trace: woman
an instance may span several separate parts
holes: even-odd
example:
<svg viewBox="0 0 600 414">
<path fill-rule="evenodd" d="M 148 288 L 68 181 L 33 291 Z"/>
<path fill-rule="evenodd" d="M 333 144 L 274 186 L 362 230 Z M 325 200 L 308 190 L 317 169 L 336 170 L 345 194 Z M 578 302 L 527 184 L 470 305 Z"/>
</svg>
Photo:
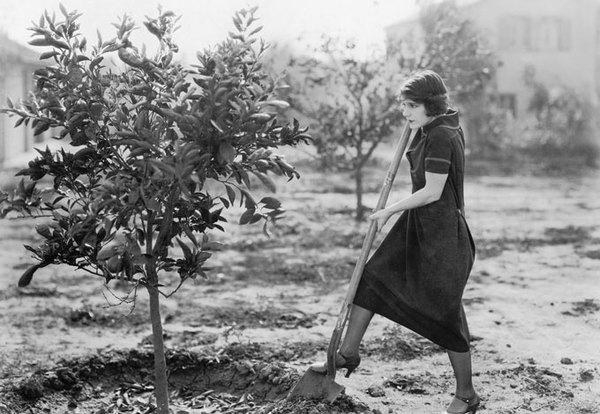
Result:
<svg viewBox="0 0 600 414">
<path fill-rule="evenodd" d="M 425 70 L 413 74 L 401 87 L 400 94 L 402 110 L 413 132 L 414 137 L 406 154 L 411 168 L 412 194 L 405 198 L 373 214 L 369 218 L 376 221 L 379 230 L 394 214 L 403 213 L 367 263 L 351 309 L 347 331 L 336 357 L 336 368 L 346 368 L 346 377 L 360 364 L 359 345 L 374 313 L 382 315 L 414 331 L 446 349 L 456 378 L 456 393 L 445 413 L 452 414 L 476 413 L 481 400 L 473 388 L 469 343 L 470 337 L 462 302 L 462 296 L 475 256 L 475 247 L 464 216 L 463 201 L 464 154 L 464 137 L 456 111 L 449 109 L 447 89 L 441 77 L 433 71 Z M 310 367 L 314 371 L 326 373 L 326 364 Z"/>
</svg>

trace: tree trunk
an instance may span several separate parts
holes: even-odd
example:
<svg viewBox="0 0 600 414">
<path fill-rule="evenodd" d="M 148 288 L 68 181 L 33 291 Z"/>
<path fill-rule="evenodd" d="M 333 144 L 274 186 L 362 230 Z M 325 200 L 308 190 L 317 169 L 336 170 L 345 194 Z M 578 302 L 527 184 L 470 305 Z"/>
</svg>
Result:
<svg viewBox="0 0 600 414">
<path fill-rule="evenodd" d="M 364 218 L 363 194 L 363 172 L 362 167 L 358 167 L 355 172 L 356 196 L 356 221 L 362 221 Z"/>
<path fill-rule="evenodd" d="M 167 369 L 164 344 L 162 323 L 160 314 L 159 303 L 158 278 L 155 270 L 148 269 L 149 283 L 147 287 L 149 295 L 150 313 L 152 328 L 152 334 L 154 354 L 155 384 L 155 395 L 157 402 L 157 414 L 169 414 L 169 402 L 167 378 Z"/>
<path fill-rule="evenodd" d="M 155 395 L 157 402 L 157 414 L 169 414 L 169 401 L 167 377 L 167 369 L 163 336 L 163 331 L 159 305 L 159 283 L 156 265 L 156 259 L 154 258 L 146 265 L 147 289 L 149 294 L 151 325 L 152 323 L 152 335 L 154 354 L 155 382 Z M 148 211 L 148 218 L 146 232 L 146 253 L 152 257 L 156 257 L 159 251 L 166 243 L 167 234 L 169 233 L 172 222 L 174 201 L 177 196 L 177 191 L 174 187 L 169 196 L 169 199 L 161 225 L 157 227 L 158 233 L 153 244 L 153 239 L 155 220 L 155 216 L 153 211 Z"/>
</svg>

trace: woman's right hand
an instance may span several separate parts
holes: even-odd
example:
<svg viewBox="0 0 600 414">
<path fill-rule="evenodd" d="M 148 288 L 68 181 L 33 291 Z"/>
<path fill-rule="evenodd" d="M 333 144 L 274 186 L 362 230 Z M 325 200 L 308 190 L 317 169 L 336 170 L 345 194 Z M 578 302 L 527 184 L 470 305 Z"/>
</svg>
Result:
<svg viewBox="0 0 600 414">
<path fill-rule="evenodd" d="M 378 230 L 382 229 L 389 219 L 391 217 L 392 213 L 385 209 L 382 209 L 370 215 L 368 218 L 370 220 L 376 221 L 377 225 L 377 230 Z"/>
</svg>

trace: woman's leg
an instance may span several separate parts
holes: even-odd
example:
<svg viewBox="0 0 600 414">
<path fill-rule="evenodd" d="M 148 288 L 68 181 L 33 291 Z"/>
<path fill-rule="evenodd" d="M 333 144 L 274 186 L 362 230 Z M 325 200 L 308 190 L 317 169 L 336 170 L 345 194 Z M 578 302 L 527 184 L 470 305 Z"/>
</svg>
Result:
<svg viewBox="0 0 600 414">
<path fill-rule="evenodd" d="M 373 312 L 356 305 L 352 305 L 347 328 L 345 336 L 340 347 L 340 353 L 345 356 L 349 357 L 354 356 L 358 356 L 359 352 L 359 347 L 363 337 L 374 314 Z"/>
<path fill-rule="evenodd" d="M 472 381 L 472 374 L 471 355 L 470 351 L 466 352 L 456 352 L 447 350 L 448 355 L 453 369 L 456 380 L 456 395 L 460 396 L 464 398 L 469 398 L 475 394 L 475 392 Z"/>
<path fill-rule="evenodd" d="M 338 368 L 347 368 L 346 376 L 349 376 L 352 371 L 360 364 L 359 350 L 359 346 L 374 313 L 358 306 L 352 304 L 348 323 L 346 333 L 338 352 L 336 355 L 336 365 Z M 310 367 L 311 370 L 319 373 L 327 373 L 327 363 L 323 364 L 317 364 Z"/>
<path fill-rule="evenodd" d="M 468 406 L 471 406 L 475 401 L 479 404 L 478 399 L 472 401 L 476 396 L 472 381 L 472 376 L 471 355 L 470 351 L 466 352 L 456 352 L 447 350 L 448 355 L 453 369 L 456 380 L 456 387 L 455 396 L 461 398 L 454 398 L 451 403 L 446 412 L 449 413 L 464 413 Z M 464 399 L 471 400 L 468 404 Z"/>
</svg>

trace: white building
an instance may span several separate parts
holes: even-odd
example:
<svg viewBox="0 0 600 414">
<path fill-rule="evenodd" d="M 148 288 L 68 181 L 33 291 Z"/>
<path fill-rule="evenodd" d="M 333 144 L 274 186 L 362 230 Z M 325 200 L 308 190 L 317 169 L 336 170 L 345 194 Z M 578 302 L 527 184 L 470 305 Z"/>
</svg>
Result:
<svg viewBox="0 0 600 414">
<path fill-rule="evenodd" d="M 14 101 L 26 98 L 28 94 L 33 88 L 33 71 L 42 65 L 38 54 L 30 49 L 13 41 L 4 34 L 0 33 L 0 106 L 6 107 L 8 98 Z M 18 118 L 10 117 L 6 114 L 0 114 L 0 168 L 13 166 L 18 167 L 24 164 L 26 155 L 30 153 L 34 145 L 42 143 L 46 136 L 34 137 L 32 128 L 23 126 L 17 128 L 13 127 Z"/>
</svg>

